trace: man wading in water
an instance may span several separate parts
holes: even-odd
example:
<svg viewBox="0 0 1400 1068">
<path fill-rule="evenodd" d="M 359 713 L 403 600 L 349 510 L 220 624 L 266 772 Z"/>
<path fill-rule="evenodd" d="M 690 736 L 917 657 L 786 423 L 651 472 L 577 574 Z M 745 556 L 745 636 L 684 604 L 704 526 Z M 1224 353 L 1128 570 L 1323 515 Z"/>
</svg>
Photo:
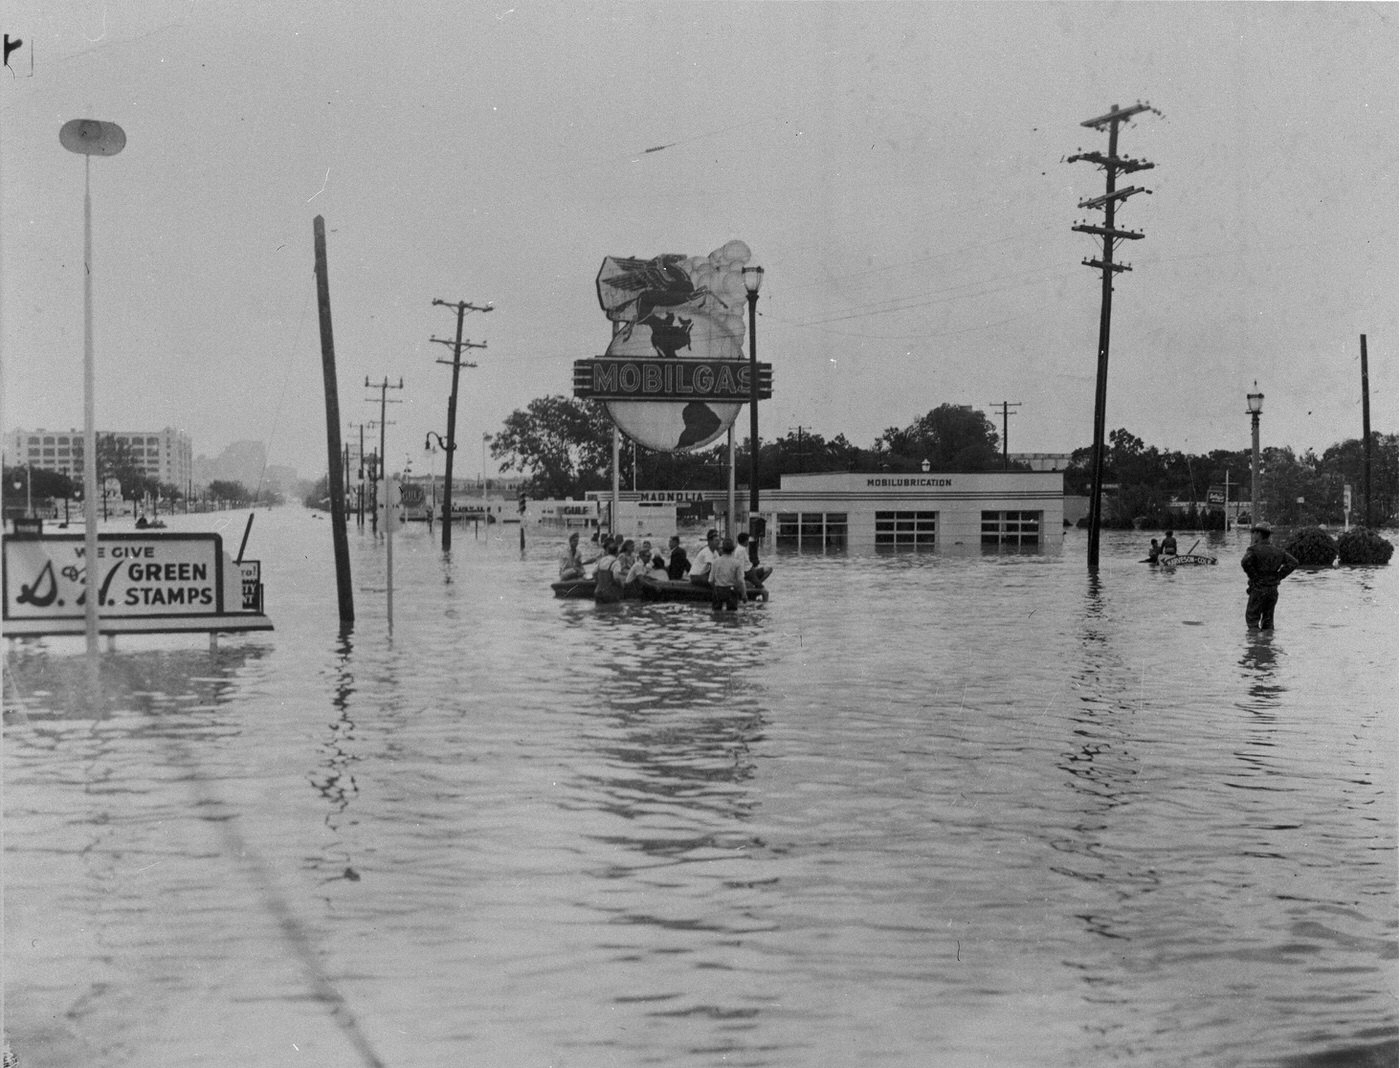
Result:
<svg viewBox="0 0 1400 1068">
<path fill-rule="evenodd" d="M 1246 623 L 1250 629 L 1272 630 L 1274 609 L 1277 602 L 1279 582 L 1298 566 L 1298 561 L 1286 552 L 1270 543 L 1271 527 L 1267 522 L 1260 522 L 1251 527 L 1252 542 L 1241 560 L 1241 566 L 1249 578 Z"/>
</svg>

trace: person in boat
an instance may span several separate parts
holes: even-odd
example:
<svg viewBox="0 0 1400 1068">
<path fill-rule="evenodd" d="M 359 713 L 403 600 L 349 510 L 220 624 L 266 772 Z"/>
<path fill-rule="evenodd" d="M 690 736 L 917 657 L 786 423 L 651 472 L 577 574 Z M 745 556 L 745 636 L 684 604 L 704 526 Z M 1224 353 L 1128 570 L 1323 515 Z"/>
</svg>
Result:
<svg viewBox="0 0 1400 1068">
<path fill-rule="evenodd" d="M 136 521 L 135 526 L 139 529 L 146 529 L 151 525 L 144 512 Z"/>
<path fill-rule="evenodd" d="M 621 578 L 617 570 L 618 558 L 614 551 L 616 547 L 611 539 L 603 541 L 603 555 L 599 557 L 594 571 L 595 581 L 594 600 L 600 603 L 614 603 L 620 601 L 623 595 Z"/>
<path fill-rule="evenodd" d="M 667 567 L 668 578 L 673 581 L 683 580 L 691 569 L 691 563 L 688 558 L 686 551 L 681 545 L 681 538 L 677 535 L 672 535 L 669 540 L 669 561 Z"/>
<path fill-rule="evenodd" d="M 561 555 L 559 561 L 559 581 L 565 581 L 584 578 L 585 574 L 585 563 L 579 551 L 579 533 L 570 533 L 565 551 Z"/>
<path fill-rule="evenodd" d="M 1171 529 L 1165 531 L 1161 545 L 1160 556 L 1174 556 L 1178 555 L 1177 546 L 1177 542 Z"/>
<path fill-rule="evenodd" d="M 1146 562 L 1153 565 L 1157 564 L 1163 550 L 1155 537 L 1150 543 L 1149 553 Z"/>
<path fill-rule="evenodd" d="M 1246 625 L 1250 629 L 1272 630 L 1279 583 L 1298 566 L 1298 561 L 1284 550 L 1270 543 L 1271 525 L 1262 521 L 1251 526 L 1251 544 L 1241 559 L 1241 566 L 1248 577 L 1246 616 Z"/>
<path fill-rule="evenodd" d="M 661 555 L 657 554 L 652 557 L 650 563 L 649 568 L 645 573 L 645 577 L 657 581 L 665 582 L 669 580 L 669 574 L 665 560 Z"/>
<path fill-rule="evenodd" d="M 741 532 L 736 537 L 737 550 L 750 561 L 745 574 L 746 581 L 753 585 L 761 585 L 766 578 L 772 573 L 772 568 L 759 565 L 756 545 L 747 532 Z"/>
<path fill-rule="evenodd" d="M 712 528 L 706 532 L 706 544 L 697 554 L 690 571 L 689 578 L 693 584 L 704 586 L 712 586 L 711 569 L 715 560 L 720 554 L 721 545 L 717 529 Z"/>
<path fill-rule="evenodd" d="M 625 597 L 639 596 L 639 580 L 646 567 L 645 561 L 635 551 L 635 542 L 630 538 L 623 542 L 616 567 Z"/>
<path fill-rule="evenodd" d="M 717 611 L 722 609 L 732 611 L 737 610 L 739 604 L 747 599 L 745 572 L 749 562 L 747 556 L 739 556 L 735 554 L 736 543 L 731 539 L 725 538 L 721 545 L 718 554 L 710 566 L 712 578 L 712 607 Z"/>
</svg>

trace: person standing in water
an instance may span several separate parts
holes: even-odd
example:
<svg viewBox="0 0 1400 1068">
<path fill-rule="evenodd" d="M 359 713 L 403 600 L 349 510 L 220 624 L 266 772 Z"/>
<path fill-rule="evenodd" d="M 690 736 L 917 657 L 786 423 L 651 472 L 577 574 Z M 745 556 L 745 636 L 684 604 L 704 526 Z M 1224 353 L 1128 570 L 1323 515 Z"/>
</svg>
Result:
<svg viewBox="0 0 1400 1068">
<path fill-rule="evenodd" d="M 1267 522 L 1257 522 L 1251 528 L 1252 541 L 1241 560 L 1241 566 L 1248 577 L 1248 596 L 1245 618 L 1249 629 L 1273 630 L 1279 583 L 1298 566 L 1298 561 L 1285 551 L 1270 544 L 1271 528 Z"/>
</svg>

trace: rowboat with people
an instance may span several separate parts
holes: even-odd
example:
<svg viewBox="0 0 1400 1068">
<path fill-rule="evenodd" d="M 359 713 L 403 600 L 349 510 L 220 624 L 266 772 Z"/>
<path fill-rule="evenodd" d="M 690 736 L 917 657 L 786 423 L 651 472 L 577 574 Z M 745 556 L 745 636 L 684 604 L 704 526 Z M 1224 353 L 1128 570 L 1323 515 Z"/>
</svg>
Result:
<svg viewBox="0 0 1400 1068">
<path fill-rule="evenodd" d="M 1154 538 L 1149 556 L 1141 562 L 1159 567 L 1172 568 L 1186 566 L 1213 565 L 1217 563 L 1216 557 L 1209 554 L 1195 553 L 1195 549 L 1201 543 L 1199 538 L 1186 553 L 1180 554 L 1173 552 L 1161 552 Z"/>
<path fill-rule="evenodd" d="M 686 579 L 674 580 L 664 580 L 643 576 L 635 583 L 635 589 L 625 589 L 623 597 L 624 601 L 699 601 L 708 602 L 713 598 L 710 587 Z M 593 599 L 595 594 L 595 580 L 592 575 L 580 578 L 561 580 L 550 584 L 556 598 L 571 599 Z M 749 583 L 746 588 L 747 601 L 767 601 L 770 593 L 763 584 Z"/>
</svg>

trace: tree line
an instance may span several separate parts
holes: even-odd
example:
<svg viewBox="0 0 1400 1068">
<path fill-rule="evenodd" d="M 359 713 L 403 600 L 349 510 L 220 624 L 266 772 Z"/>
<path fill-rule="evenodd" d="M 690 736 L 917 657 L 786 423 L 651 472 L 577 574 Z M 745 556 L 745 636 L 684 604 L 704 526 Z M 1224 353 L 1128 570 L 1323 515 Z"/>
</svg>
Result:
<svg viewBox="0 0 1400 1068">
<path fill-rule="evenodd" d="M 942 404 L 904 426 L 890 426 L 866 449 L 839 434 L 831 440 L 806 428 L 789 429 L 785 435 L 759 442 L 758 477 L 760 488 L 777 488 L 783 474 L 841 471 L 942 472 L 1030 471 L 1029 465 L 1004 458 L 997 429 L 984 413 L 969 406 Z M 1251 450 L 1217 450 L 1199 456 L 1150 446 L 1122 427 L 1111 432 L 1105 449 L 1105 526 L 1223 526 L 1224 511 L 1203 508 L 1210 488 L 1225 485 L 1228 471 L 1231 501 L 1249 501 Z M 613 425 L 600 402 L 560 395 L 537 398 L 511 414 L 488 445 L 500 471 L 524 474 L 531 497 L 561 499 L 611 488 Z M 1310 449 L 1299 456 L 1289 447 L 1261 448 L 1260 496 L 1270 521 L 1286 525 L 1342 523 L 1344 486 L 1352 486 L 1352 522 L 1362 517 L 1363 441 L 1357 437 L 1330 446 L 1319 456 Z M 687 453 L 666 453 L 635 447 L 624 439 L 619 461 L 622 485 L 673 490 L 718 490 L 727 487 L 728 465 L 725 445 Z M 1379 525 L 1395 524 L 1400 466 L 1397 462 L 1397 434 L 1372 433 L 1372 520 Z M 1086 445 L 1072 453 L 1064 473 L 1066 493 L 1089 495 L 1093 450 Z M 736 468 L 745 483 L 750 469 L 750 443 L 736 441 Z"/>
</svg>

